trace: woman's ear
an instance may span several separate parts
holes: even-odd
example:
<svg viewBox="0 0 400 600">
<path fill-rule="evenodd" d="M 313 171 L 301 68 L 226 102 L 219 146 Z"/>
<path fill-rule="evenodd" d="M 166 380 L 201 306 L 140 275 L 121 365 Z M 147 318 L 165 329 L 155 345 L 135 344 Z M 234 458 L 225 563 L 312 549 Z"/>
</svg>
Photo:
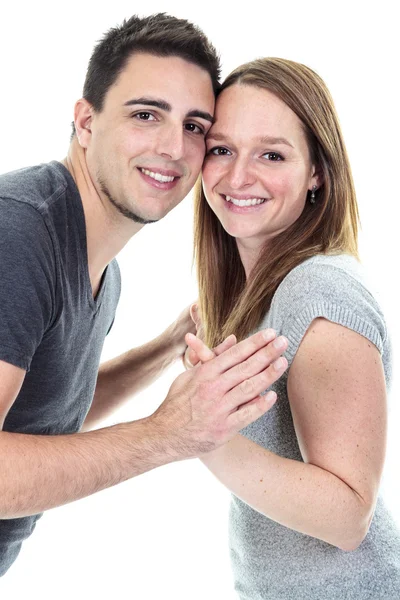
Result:
<svg viewBox="0 0 400 600">
<path fill-rule="evenodd" d="M 308 187 L 310 191 L 312 190 L 315 185 L 317 190 L 318 189 L 323 185 L 324 181 L 323 173 L 321 168 L 317 166 L 313 165 L 312 167 L 311 176 L 310 178 Z"/>
</svg>

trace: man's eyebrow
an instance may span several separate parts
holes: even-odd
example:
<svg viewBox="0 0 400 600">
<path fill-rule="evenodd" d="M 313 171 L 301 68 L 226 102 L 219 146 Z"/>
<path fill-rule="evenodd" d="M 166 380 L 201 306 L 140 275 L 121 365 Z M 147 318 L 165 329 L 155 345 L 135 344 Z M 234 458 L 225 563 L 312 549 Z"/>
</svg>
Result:
<svg viewBox="0 0 400 600">
<path fill-rule="evenodd" d="M 194 109 L 196 110 L 192 110 L 187 113 L 187 117 L 196 117 L 201 118 L 210 122 L 213 124 L 214 122 L 214 118 L 210 113 Z"/>
<path fill-rule="evenodd" d="M 128 101 L 124 103 L 124 106 L 130 106 L 138 104 L 142 105 L 153 106 L 161 109 L 165 111 L 169 112 L 173 109 L 170 104 L 163 100 L 144 97 L 135 98 Z"/>
<path fill-rule="evenodd" d="M 124 103 L 124 106 L 131 106 L 136 104 L 156 107 L 167 112 L 171 112 L 172 107 L 169 103 L 165 101 L 160 99 L 156 99 L 145 97 L 141 97 L 132 99 Z M 186 117 L 196 117 L 201 118 L 210 122 L 214 124 L 214 118 L 210 113 L 196 109 L 193 109 L 187 113 Z"/>
</svg>

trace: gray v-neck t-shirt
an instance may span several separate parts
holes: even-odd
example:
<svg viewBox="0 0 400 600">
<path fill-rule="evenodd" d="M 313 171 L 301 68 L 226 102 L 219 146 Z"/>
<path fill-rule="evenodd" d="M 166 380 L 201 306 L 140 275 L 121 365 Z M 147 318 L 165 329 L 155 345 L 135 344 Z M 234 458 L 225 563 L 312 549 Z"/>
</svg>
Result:
<svg viewBox="0 0 400 600">
<path fill-rule="evenodd" d="M 27 434 L 57 435 L 77 432 L 82 425 L 93 399 L 101 353 L 105 337 L 112 326 L 120 293 L 120 275 L 117 263 L 114 259 L 105 270 L 97 296 L 93 298 L 88 269 L 85 218 L 80 195 L 73 179 L 68 171 L 60 162 L 54 162 L 24 169 L 0 176 L 0 359 L 27 371 L 21 390 L 5 420 L 3 431 Z M 0 521 L 0 575 L 6 571 L 18 554 L 23 540 L 31 534 L 39 515 Z"/>
</svg>

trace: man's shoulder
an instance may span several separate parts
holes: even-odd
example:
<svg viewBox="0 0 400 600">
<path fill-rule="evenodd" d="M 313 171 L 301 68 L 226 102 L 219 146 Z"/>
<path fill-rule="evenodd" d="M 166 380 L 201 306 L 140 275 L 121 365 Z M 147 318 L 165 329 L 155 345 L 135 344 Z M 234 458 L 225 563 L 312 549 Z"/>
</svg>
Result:
<svg viewBox="0 0 400 600">
<path fill-rule="evenodd" d="M 29 205 L 41 212 L 54 199 L 65 193 L 70 183 L 71 178 L 63 165 L 55 161 L 25 168 L 0 175 L 0 198 L 4 200 L 13 201 L 21 205 Z"/>
</svg>

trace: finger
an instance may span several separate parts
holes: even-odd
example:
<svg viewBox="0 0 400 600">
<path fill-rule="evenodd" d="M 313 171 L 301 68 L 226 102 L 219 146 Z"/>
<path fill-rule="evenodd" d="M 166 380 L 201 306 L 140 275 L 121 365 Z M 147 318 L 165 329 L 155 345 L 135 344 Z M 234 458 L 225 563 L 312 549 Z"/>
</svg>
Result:
<svg viewBox="0 0 400 600">
<path fill-rule="evenodd" d="M 190 366 L 194 366 L 201 362 L 202 362 L 195 351 L 188 347 L 186 352 L 187 360 L 190 364 Z"/>
<path fill-rule="evenodd" d="M 226 390 L 231 390 L 246 381 L 251 382 L 255 376 L 263 372 L 287 350 L 288 341 L 284 336 L 280 336 L 263 348 L 259 350 L 249 358 L 238 365 L 227 371 L 220 376 L 220 380 Z M 257 391 L 250 397 L 254 397 L 261 391 Z M 248 382 L 246 385 L 250 385 Z"/>
<path fill-rule="evenodd" d="M 190 307 L 190 316 L 198 329 L 201 325 L 201 318 L 199 310 L 198 305 L 197 303 L 193 303 Z"/>
<path fill-rule="evenodd" d="M 188 369 L 192 368 L 197 365 L 200 361 L 196 353 L 197 352 L 192 351 L 188 346 L 182 358 L 184 369 Z"/>
<path fill-rule="evenodd" d="M 263 348 L 276 337 L 276 332 L 270 328 L 266 330 L 263 330 L 236 344 L 218 356 L 206 366 L 208 372 L 208 376 L 212 378 L 218 376 L 235 366 L 243 362 L 262 348 Z M 268 366 L 269 363 L 265 362 L 264 367 Z"/>
<path fill-rule="evenodd" d="M 196 352 L 194 351 L 190 348 L 188 348 L 187 355 L 189 361 L 192 366 L 194 366 L 200 362 L 200 360 Z"/>
<path fill-rule="evenodd" d="M 224 341 L 213 349 L 214 352 L 217 356 L 221 354 L 233 346 L 237 343 L 237 340 L 235 335 L 231 334 L 231 335 L 227 337 Z"/>
<path fill-rule="evenodd" d="M 185 335 L 185 340 L 188 346 L 192 351 L 196 353 L 200 361 L 206 362 L 212 359 L 216 356 L 213 351 L 208 348 L 204 342 L 197 337 L 190 333 Z"/>
<path fill-rule="evenodd" d="M 218 355 L 225 351 L 231 347 L 236 344 L 236 336 L 232 334 L 226 338 L 223 342 L 213 349 L 214 355 Z M 188 345 L 187 354 L 187 360 L 190 361 L 192 367 L 196 364 L 201 360 L 197 354 L 197 352 Z M 214 357 L 210 356 L 209 360 Z M 201 362 L 208 362 L 205 360 Z"/>
<path fill-rule="evenodd" d="M 228 410 L 234 411 L 239 407 L 248 402 L 255 399 L 266 390 L 274 383 L 278 380 L 288 367 L 288 363 L 285 357 L 280 357 L 260 373 L 250 378 L 243 381 L 233 389 L 225 395 L 225 402 Z"/>
<path fill-rule="evenodd" d="M 248 402 L 242 406 L 228 417 L 228 423 L 232 432 L 238 432 L 249 425 L 270 410 L 277 400 L 277 396 L 275 392 L 271 390 L 266 394 L 262 396 L 259 396 Z"/>
</svg>

